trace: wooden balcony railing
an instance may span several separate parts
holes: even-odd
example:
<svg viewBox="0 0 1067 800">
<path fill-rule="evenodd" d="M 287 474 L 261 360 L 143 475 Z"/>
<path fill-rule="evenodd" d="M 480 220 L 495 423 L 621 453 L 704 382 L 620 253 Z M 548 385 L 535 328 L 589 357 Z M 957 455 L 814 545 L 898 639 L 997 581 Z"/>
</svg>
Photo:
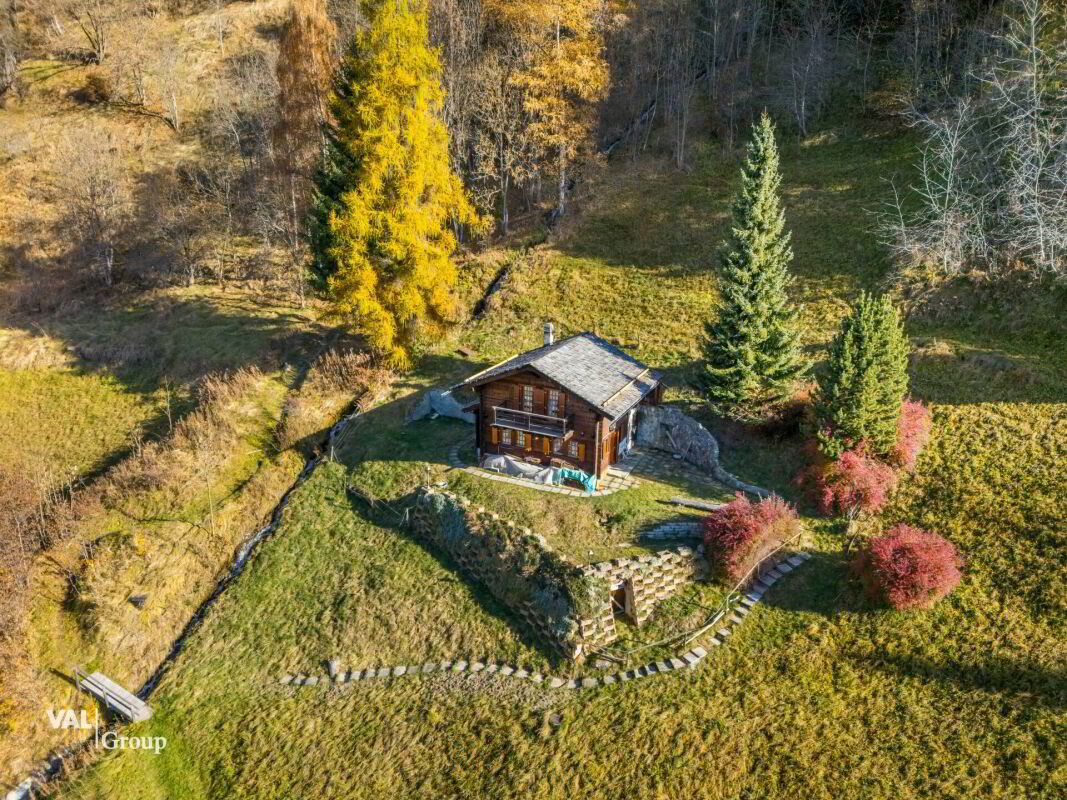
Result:
<svg viewBox="0 0 1067 800">
<path fill-rule="evenodd" d="M 567 433 L 567 419 L 494 406 L 494 416 L 492 425 L 557 438 L 564 438 Z"/>
</svg>

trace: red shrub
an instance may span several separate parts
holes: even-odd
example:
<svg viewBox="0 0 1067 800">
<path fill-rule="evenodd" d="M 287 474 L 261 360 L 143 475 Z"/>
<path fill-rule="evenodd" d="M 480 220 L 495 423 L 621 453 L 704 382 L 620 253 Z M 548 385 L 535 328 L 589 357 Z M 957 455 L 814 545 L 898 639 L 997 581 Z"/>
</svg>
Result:
<svg viewBox="0 0 1067 800">
<path fill-rule="evenodd" d="M 897 427 L 896 443 L 888 456 L 890 463 L 909 471 L 913 470 L 919 454 L 928 441 L 932 425 L 932 419 L 929 409 L 919 401 L 907 400 L 903 404 Z"/>
<path fill-rule="evenodd" d="M 702 522 L 706 556 L 713 570 L 721 577 L 735 583 L 777 546 L 800 532 L 800 524 L 795 509 L 776 495 L 754 504 L 738 492 L 735 499 L 705 518 Z"/>
<path fill-rule="evenodd" d="M 937 534 L 904 524 L 898 524 L 882 535 L 871 540 L 865 550 L 859 553 L 853 563 L 853 568 L 860 579 L 868 596 L 877 601 L 885 602 L 896 609 L 928 607 L 952 591 L 961 579 L 961 562 L 953 545 Z"/>
<path fill-rule="evenodd" d="M 822 514 L 847 514 L 859 511 L 874 512 L 882 507 L 896 484 L 897 477 L 892 467 L 859 451 L 845 451 L 835 460 L 823 460 L 805 469 L 796 479 L 805 489 Z"/>
</svg>

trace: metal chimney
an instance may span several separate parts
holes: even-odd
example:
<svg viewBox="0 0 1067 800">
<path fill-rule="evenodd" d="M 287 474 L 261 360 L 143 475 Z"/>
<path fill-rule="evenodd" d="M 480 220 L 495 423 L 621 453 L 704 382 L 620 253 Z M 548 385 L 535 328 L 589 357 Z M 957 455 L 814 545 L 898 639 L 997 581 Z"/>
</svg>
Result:
<svg viewBox="0 0 1067 800">
<path fill-rule="evenodd" d="M 544 345 L 547 346 L 554 344 L 554 325 L 550 322 L 546 322 L 544 325 Z"/>
</svg>

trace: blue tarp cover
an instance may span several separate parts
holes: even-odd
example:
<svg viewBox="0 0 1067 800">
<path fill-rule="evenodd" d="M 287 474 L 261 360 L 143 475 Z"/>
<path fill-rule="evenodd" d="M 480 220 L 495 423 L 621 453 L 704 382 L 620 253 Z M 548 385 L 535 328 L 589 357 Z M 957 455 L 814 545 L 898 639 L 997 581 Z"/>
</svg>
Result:
<svg viewBox="0 0 1067 800">
<path fill-rule="evenodd" d="M 595 476 L 588 474 L 581 470 L 568 468 L 559 468 L 557 471 L 557 482 L 562 484 L 564 480 L 568 479 L 576 481 L 582 484 L 586 491 L 591 492 L 596 491 L 597 480 Z"/>
</svg>

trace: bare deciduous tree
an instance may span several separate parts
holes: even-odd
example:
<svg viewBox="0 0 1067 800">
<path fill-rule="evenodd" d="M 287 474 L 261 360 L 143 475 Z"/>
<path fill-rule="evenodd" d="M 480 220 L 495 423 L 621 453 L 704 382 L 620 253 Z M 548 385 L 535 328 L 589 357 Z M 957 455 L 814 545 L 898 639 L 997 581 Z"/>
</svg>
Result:
<svg viewBox="0 0 1067 800">
<path fill-rule="evenodd" d="M 55 169 L 59 202 L 64 212 L 64 224 L 70 232 L 75 256 L 85 261 L 105 286 L 113 285 L 116 251 L 130 213 L 130 186 L 129 173 L 118 142 L 100 128 L 89 126 L 69 133 L 57 149 Z"/>
<path fill-rule="evenodd" d="M 0 0 L 0 108 L 4 104 L 6 93 L 15 86 L 20 46 L 16 15 L 16 9 L 15 0 Z"/>
<path fill-rule="evenodd" d="M 1067 271 L 1067 92 L 1067 43 L 1052 33 L 1049 12 L 1041 0 L 1017 0 L 1007 10 L 1001 33 L 993 36 L 982 65 L 973 72 L 972 88 L 943 110 L 932 113 L 912 112 L 912 119 L 924 132 L 919 183 L 914 189 L 920 205 L 916 214 L 904 215 L 899 197 L 883 228 L 905 264 L 928 264 L 949 275 L 966 268 L 994 271 L 1004 265 L 1026 264 L 1035 272 L 1063 274 Z"/>
<path fill-rule="evenodd" d="M 89 49 L 89 59 L 96 64 L 102 64 L 109 52 L 110 15 L 109 4 L 104 0 L 78 0 L 70 5 L 69 13 L 84 36 Z"/>
<path fill-rule="evenodd" d="M 837 54 L 838 21 L 836 13 L 827 0 L 803 0 L 794 10 L 796 18 L 787 24 L 784 30 L 790 82 L 792 113 L 801 136 L 807 136 L 809 123 L 819 114 L 828 97 L 832 81 L 836 74 L 835 65 Z"/>
<path fill-rule="evenodd" d="M 511 82 L 513 66 L 493 54 L 481 62 L 474 105 L 478 130 L 475 146 L 475 173 L 481 184 L 479 198 L 484 206 L 497 206 L 501 231 L 507 234 L 510 220 L 510 195 L 513 184 L 523 184 L 533 171 L 536 154 L 532 143 L 526 133 L 528 120 L 523 111 L 521 93 Z"/>
</svg>

